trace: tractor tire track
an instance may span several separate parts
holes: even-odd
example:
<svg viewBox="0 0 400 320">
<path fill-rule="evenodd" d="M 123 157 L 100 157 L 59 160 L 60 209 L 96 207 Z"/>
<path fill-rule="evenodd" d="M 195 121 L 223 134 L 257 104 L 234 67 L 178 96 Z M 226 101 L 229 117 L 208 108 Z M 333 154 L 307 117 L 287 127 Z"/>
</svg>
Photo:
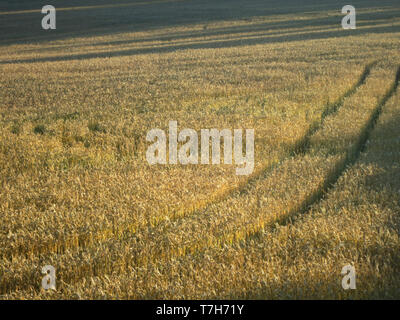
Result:
<svg viewBox="0 0 400 320">
<path fill-rule="evenodd" d="M 173 222 L 194 215 L 198 215 L 207 210 L 211 206 L 219 203 L 237 193 L 242 194 L 247 193 L 249 189 L 259 181 L 265 179 L 270 173 L 279 168 L 282 163 L 293 156 L 307 154 L 310 144 L 310 137 L 318 131 L 323 125 L 326 118 L 336 113 L 340 109 L 344 102 L 344 100 L 354 94 L 360 86 L 364 84 L 372 68 L 377 64 L 376 60 L 366 65 L 357 82 L 333 103 L 327 104 L 321 115 L 320 120 L 310 124 L 309 128 L 303 137 L 299 139 L 279 161 L 256 172 L 237 186 L 215 195 L 208 201 L 197 205 L 193 205 L 192 209 L 184 211 L 175 210 L 168 214 L 162 215 L 162 218 L 155 220 L 145 231 L 150 233 L 167 223 Z M 98 230 L 95 234 L 89 233 L 77 234 L 72 236 L 39 243 L 21 243 L 11 248 L 5 248 L 0 254 L 1 258 L 11 259 L 17 256 L 28 258 L 32 256 L 37 256 L 52 253 L 62 254 L 69 250 L 78 250 L 92 247 L 103 241 L 114 238 L 118 238 L 122 240 L 132 237 L 139 229 L 145 227 L 137 224 L 131 224 L 120 227 Z"/>
<path fill-rule="evenodd" d="M 94 257 L 76 266 L 74 273 L 65 266 L 70 265 L 67 261 L 75 255 L 70 253 L 68 256 L 54 257 L 60 260 L 60 264 L 55 264 L 62 266 L 57 272 L 58 276 L 64 283 L 75 282 L 85 277 L 92 276 L 102 275 L 117 271 L 116 265 L 123 269 L 135 266 L 145 265 L 156 261 L 169 259 L 173 257 L 177 257 L 189 254 L 198 254 L 208 246 L 199 246 L 192 249 L 183 247 L 166 255 L 159 255 L 157 244 L 155 251 L 148 252 L 149 257 L 143 258 L 140 251 L 134 250 L 128 253 L 130 259 L 125 259 L 126 248 L 119 253 L 114 253 L 118 247 L 113 242 L 109 249 L 97 243 L 99 249 Z M 321 118 L 321 124 L 310 129 L 303 142 L 294 149 L 292 154 L 306 154 L 309 149 L 311 136 L 321 128 L 325 118 L 337 112 L 343 104 L 345 97 L 351 96 L 365 81 L 370 72 L 371 64 L 366 67 L 364 72 L 355 86 L 347 92 L 340 100 L 326 108 L 326 110 Z M 0 277 L 4 280 L 0 284 L 0 295 L 17 289 L 20 290 L 32 288 L 32 283 L 40 283 L 41 274 L 39 268 L 31 268 L 31 272 L 26 272 L 18 279 L 7 277 Z M 261 233 L 265 226 L 261 225 L 249 232 L 240 239 L 229 234 L 225 234 L 220 238 L 216 240 L 220 246 L 231 243 L 239 243 L 249 238 L 254 237 Z M 243 190 L 237 191 L 239 195 L 243 192 L 248 192 L 252 185 L 262 178 L 259 177 L 248 184 Z M 316 196 L 312 195 L 301 206 L 306 207 L 316 201 Z M 381 102 L 381 109 L 390 96 L 389 92 Z M 155 227 L 151 230 L 143 231 L 147 233 L 155 232 Z M 121 243 L 127 239 L 118 239 L 116 243 Z M 130 240 L 134 240 L 135 234 L 130 234 Z M 332 179 L 328 178 L 326 184 L 330 185 Z M 77 255 L 83 257 L 84 252 L 78 252 Z M 295 214 L 290 212 L 288 216 L 292 216 Z M 217 243 L 210 243 L 211 247 Z M 393 86 L 392 91 L 397 87 Z M 162 244 L 158 244 L 161 248 Z M 280 220 L 279 223 L 284 223 Z"/>
</svg>

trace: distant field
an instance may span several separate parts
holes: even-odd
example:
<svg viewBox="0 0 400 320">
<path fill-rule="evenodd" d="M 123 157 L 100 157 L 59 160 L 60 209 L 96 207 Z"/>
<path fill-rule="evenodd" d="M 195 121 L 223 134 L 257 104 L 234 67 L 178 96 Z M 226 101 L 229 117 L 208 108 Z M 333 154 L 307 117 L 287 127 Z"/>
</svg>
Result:
<svg viewBox="0 0 400 320">
<path fill-rule="evenodd" d="M 57 30 L 41 30 L 41 1 L 0 1 L 0 223 L 0 298 L 128 299 L 286 299 L 363 299 L 400 298 L 400 90 L 400 4 L 396 1 L 352 1 L 357 10 L 357 30 L 342 30 L 341 6 L 335 1 L 277 1 L 257 0 L 209 1 L 186 0 L 56 1 L 51 2 L 57 9 Z M 255 129 L 255 168 L 250 176 L 235 175 L 235 165 L 148 165 L 146 133 L 153 128 L 167 129 L 170 120 L 176 120 L 181 128 Z M 57 275 L 57 291 L 41 290 L 42 266 L 54 265 Z M 342 290 L 341 269 L 350 263 L 357 271 L 357 290 Z"/>
</svg>

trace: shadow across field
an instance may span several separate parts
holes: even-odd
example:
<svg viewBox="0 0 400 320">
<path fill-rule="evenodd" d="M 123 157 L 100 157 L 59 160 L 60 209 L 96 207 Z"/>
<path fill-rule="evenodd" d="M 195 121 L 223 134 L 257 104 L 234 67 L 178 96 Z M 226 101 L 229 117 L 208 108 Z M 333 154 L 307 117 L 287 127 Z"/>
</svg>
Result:
<svg viewBox="0 0 400 320">
<path fill-rule="evenodd" d="M 376 134 L 381 137 L 385 137 L 379 146 L 379 151 L 367 157 L 363 157 L 360 161 L 361 164 L 367 166 L 375 166 L 378 170 L 372 175 L 366 176 L 363 182 L 371 191 L 378 193 L 383 191 L 390 192 L 398 199 L 398 203 L 400 204 L 400 171 L 398 167 L 400 160 L 400 132 L 399 128 L 400 120 L 400 110 L 397 110 L 391 114 L 390 120 L 386 121 L 384 125 L 379 126 L 376 130 Z M 400 225 L 399 227 L 399 234 L 400 232 Z"/>
<path fill-rule="evenodd" d="M 308 246 L 300 240 L 295 246 L 297 250 L 310 250 L 315 258 L 312 261 L 314 266 L 309 266 L 310 270 L 306 267 L 294 275 L 296 279 L 291 280 L 292 275 L 288 274 L 288 278 L 282 283 L 277 283 L 274 281 L 267 283 L 268 279 L 262 282 L 256 281 L 248 285 L 258 289 L 253 289 L 241 291 L 239 290 L 231 292 L 228 297 L 223 297 L 229 299 L 253 299 L 257 300 L 272 299 L 278 300 L 307 299 L 323 300 L 332 299 L 350 300 L 369 299 L 400 299 L 400 293 L 398 286 L 400 279 L 400 269 L 398 249 L 393 246 L 382 245 L 378 244 L 367 244 L 363 247 L 360 255 L 356 258 L 352 257 L 347 257 L 356 270 L 356 290 L 344 290 L 341 283 L 344 276 L 340 274 L 342 269 L 347 263 L 342 260 L 334 261 L 335 268 L 335 272 L 329 273 L 317 267 L 319 263 L 323 264 L 329 258 L 328 254 L 330 249 L 335 252 L 336 248 L 324 248 Z M 288 268 L 295 267 L 299 262 L 291 257 L 287 257 L 281 268 Z M 213 296 L 209 299 L 220 299 L 220 296 Z M 386 261 L 382 267 L 382 260 Z M 316 268 L 315 272 L 312 268 Z"/>
<path fill-rule="evenodd" d="M 268 43 L 284 43 L 296 41 L 311 40 L 317 40 L 333 38 L 339 38 L 351 36 L 357 36 L 365 34 L 382 34 L 387 33 L 400 32 L 400 25 L 392 26 L 381 26 L 377 26 L 365 27 L 350 31 L 339 29 L 332 29 L 332 31 L 320 31 L 281 35 L 277 34 L 270 34 L 254 36 L 244 36 L 234 40 L 228 39 L 220 39 L 191 43 L 175 44 L 170 44 L 122 50 L 110 51 L 104 51 L 91 53 L 46 57 L 30 59 L 13 59 L 0 61 L 0 64 L 21 63 L 50 62 L 63 61 L 80 60 L 96 58 L 106 58 L 130 56 L 142 54 L 161 53 L 165 53 L 174 52 L 178 50 L 211 49 L 258 45 Z"/>
<path fill-rule="evenodd" d="M 240 299 L 291 299 L 295 298 L 330 299 L 346 298 L 351 299 L 398 299 L 400 295 L 398 288 L 400 281 L 400 255 L 397 247 L 393 244 L 383 243 L 364 244 L 358 257 L 347 257 L 356 266 L 360 269 L 361 273 L 357 275 L 357 290 L 344 291 L 341 287 L 342 276 L 340 272 L 343 265 L 338 265 L 337 274 L 324 275 L 320 278 L 305 271 L 299 278 L 303 279 L 301 283 L 288 280 L 283 286 L 274 284 L 266 285 L 253 284 L 258 289 L 251 289 L 240 292 L 233 292 L 231 298 Z M 345 190 L 344 198 L 349 197 L 355 206 L 360 205 L 360 210 L 364 210 L 368 203 L 373 204 L 374 209 L 383 213 L 387 208 L 393 213 L 389 218 L 378 222 L 384 225 L 384 230 L 390 230 L 395 233 L 400 233 L 400 217 L 395 214 L 400 202 L 400 170 L 398 170 L 398 164 L 400 160 L 400 149 L 395 147 L 400 145 L 400 111 L 391 112 L 391 119 L 375 127 L 383 108 L 390 108 L 386 104 L 398 88 L 400 81 L 400 69 L 399 67 L 393 86 L 379 103 L 366 129 L 360 140 L 360 144 L 355 155 L 343 168 L 350 167 L 354 164 L 359 168 L 367 168 L 374 167 L 373 173 L 369 170 L 365 170 L 363 175 L 356 171 L 354 178 L 363 194 L 362 199 L 348 194 L 348 190 Z M 309 242 L 302 244 L 299 238 L 299 247 L 305 247 L 312 251 L 316 261 L 325 260 L 328 252 L 338 248 L 322 247 L 310 247 Z M 372 129 L 378 139 L 373 142 L 375 146 L 369 150 L 368 143 Z M 285 262 L 286 267 L 292 266 L 296 263 L 289 251 L 288 256 Z M 292 223 L 301 223 L 302 219 L 294 221 L 287 219 L 279 223 L 282 225 Z M 326 193 L 335 184 L 342 172 L 327 186 Z M 317 204 L 324 194 L 322 194 L 313 204 Z M 308 284 L 308 290 L 304 292 L 304 283 Z M 298 292 L 297 288 L 303 288 Z M 365 152 L 362 157 L 361 152 Z"/>
<path fill-rule="evenodd" d="M 57 8 L 57 30 L 50 30 L 46 31 L 41 29 L 41 20 L 43 16 L 40 11 L 44 2 L 36 0 L 29 1 L 23 0 L 17 2 L 8 0 L 0 4 L 0 28 L 2 35 L 0 45 L 5 45 L 30 42 L 35 43 L 53 40 L 60 40 L 68 38 L 113 35 L 125 32 L 135 32 L 187 25 L 200 24 L 207 24 L 215 22 L 239 20 L 250 21 L 258 17 L 268 17 L 275 18 L 281 15 L 304 15 L 308 17 L 317 18 L 314 25 L 322 25 L 327 22 L 321 16 L 322 11 L 328 20 L 334 19 L 340 27 L 341 13 L 341 6 L 334 0 L 317 1 L 309 0 L 302 1 L 288 0 L 284 2 L 277 0 L 221 0 L 217 1 L 207 0 L 120 0 L 116 2 L 109 0 L 93 0 L 77 1 L 55 0 L 51 3 Z M 353 5 L 360 10 L 377 7 L 383 11 L 365 13 L 359 17 L 371 22 L 376 19 L 394 18 L 398 16 L 399 4 L 393 0 L 386 0 L 379 3 L 371 0 L 366 1 L 354 0 Z M 286 27 L 294 26 L 308 25 L 306 21 L 301 21 L 288 21 Z M 338 16 L 334 17 L 328 15 L 328 11 L 337 12 Z M 279 24 L 275 27 L 285 27 Z M 274 26 L 270 23 L 267 28 Z"/>
</svg>

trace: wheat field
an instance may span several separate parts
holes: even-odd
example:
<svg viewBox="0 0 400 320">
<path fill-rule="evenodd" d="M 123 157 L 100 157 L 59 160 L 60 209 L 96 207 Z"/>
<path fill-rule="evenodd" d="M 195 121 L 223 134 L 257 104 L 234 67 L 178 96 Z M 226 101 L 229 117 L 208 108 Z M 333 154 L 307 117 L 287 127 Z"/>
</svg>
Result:
<svg viewBox="0 0 400 320">
<path fill-rule="evenodd" d="M 146 0 L 52 1 L 57 10 L 57 30 L 41 30 L 41 1 L 0 2 L 0 149 L 0 299 L 400 299 L 400 45 L 400 4 L 396 1 L 352 1 L 357 11 L 357 30 L 343 30 L 341 8 L 336 1 L 314 1 L 234 0 Z M 177 121 L 179 129 L 252 128 L 255 133 L 254 170 L 248 176 L 235 175 L 235 164 L 150 165 L 146 160 L 146 133 L 155 127 L 167 131 L 170 120 Z M 343 290 L 341 268 L 350 264 L 356 269 L 357 289 Z M 57 290 L 42 289 L 42 266 L 55 266 Z"/>
</svg>

